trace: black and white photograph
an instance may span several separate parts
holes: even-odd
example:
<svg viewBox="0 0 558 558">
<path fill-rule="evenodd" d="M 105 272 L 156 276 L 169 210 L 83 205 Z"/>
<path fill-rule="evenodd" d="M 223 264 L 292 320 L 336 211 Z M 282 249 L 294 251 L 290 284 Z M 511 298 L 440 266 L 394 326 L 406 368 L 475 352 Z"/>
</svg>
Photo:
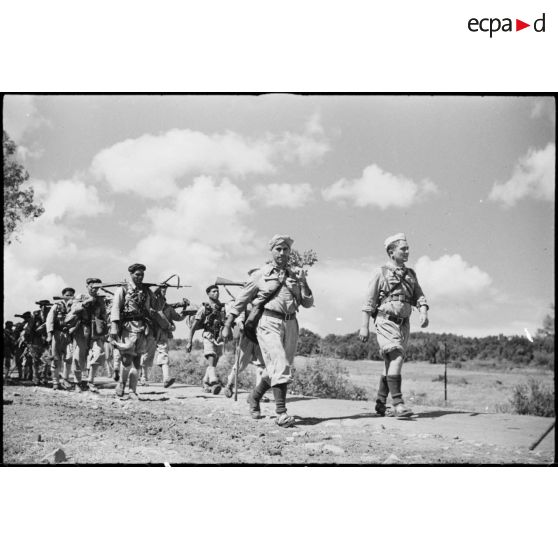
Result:
<svg viewBox="0 0 558 558">
<path fill-rule="evenodd" d="M 3 461 L 5 465 L 412 465 L 549 465 L 555 463 L 555 243 L 556 98 L 542 94 L 332 94 L 263 93 L 243 94 L 9 94 L 3 96 L 4 236 Z"/>
</svg>

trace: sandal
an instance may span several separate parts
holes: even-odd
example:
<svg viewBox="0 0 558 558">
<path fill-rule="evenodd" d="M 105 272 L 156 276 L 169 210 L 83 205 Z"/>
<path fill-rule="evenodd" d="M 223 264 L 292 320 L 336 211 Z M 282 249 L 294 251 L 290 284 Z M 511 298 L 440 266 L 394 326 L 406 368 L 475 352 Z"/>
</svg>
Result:
<svg viewBox="0 0 558 558">
<path fill-rule="evenodd" d="M 407 408 L 403 403 L 399 403 L 394 407 L 393 412 L 393 416 L 397 418 L 407 418 L 411 417 L 413 413 L 411 409 Z"/>
<path fill-rule="evenodd" d="M 377 415 L 382 417 L 386 416 L 386 406 L 383 402 L 379 401 L 377 401 L 375 407 L 375 411 Z"/>
<path fill-rule="evenodd" d="M 286 428 L 290 427 L 294 425 L 295 421 L 294 417 L 291 416 L 286 413 L 283 413 L 277 417 L 275 421 L 277 425 Z"/>
<path fill-rule="evenodd" d="M 222 386 L 220 382 L 218 380 L 217 382 L 210 384 L 210 392 L 214 395 L 218 395 L 220 392 L 222 388 Z"/>
</svg>

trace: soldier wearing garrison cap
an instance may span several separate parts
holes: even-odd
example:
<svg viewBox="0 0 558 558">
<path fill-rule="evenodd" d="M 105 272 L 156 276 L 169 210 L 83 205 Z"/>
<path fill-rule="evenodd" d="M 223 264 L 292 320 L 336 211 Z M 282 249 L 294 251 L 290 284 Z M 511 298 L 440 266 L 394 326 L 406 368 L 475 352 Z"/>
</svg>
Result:
<svg viewBox="0 0 558 558">
<path fill-rule="evenodd" d="M 220 357 L 223 353 L 223 341 L 221 337 L 221 332 L 225 319 L 225 310 L 224 305 L 219 299 L 219 287 L 213 284 L 206 287 L 206 294 L 208 295 L 209 301 L 202 304 L 195 316 L 193 324 L 190 330 L 189 338 L 186 345 L 187 352 L 191 351 L 193 338 L 194 334 L 197 329 L 203 329 L 202 337 L 203 343 L 204 356 L 207 362 L 206 372 L 202 381 L 202 386 L 205 392 L 212 393 L 216 395 L 221 392 L 222 387 L 221 383 L 216 374 L 216 367 Z"/>
<path fill-rule="evenodd" d="M 52 364 L 51 366 L 53 389 L 57 390 L 62 389 L 69 389 L 73 386 L 69 381 L 69 375 L 72 357 L 72 346 L 70 334 L 69 332 L 70 328 L 66 321 L 66 317 L 70 310 L 75 291 L 72 287 L 67 287 L 62 290 L 62 300 L 56 301 L 50 309 L 46 319 L 46 325 L 47 341 L 50 345 Z"/>
<path fill-rule="evenodd" d="M 152 326 L 150 322 L 152 293 L 147 286 L 143 284 L 144 273 L 147 267 L 142 264 L 136 263 L 129 266 L 128 270 L 130 275 L 124 286 L 118 288 L 114 295 L 110 315 L 110 336 L 115 347 L 119 350 L 121 357 L 121 373 L 116 389 L 117 397 L 123 397 L 128 381 L 132 398 L 138 398 L 136 393 L 138 378 L 138 372 L 140 368 L 142 355 L 147 352 L 147 336 Z"/>
<path fill-rule="evenodd" d="M 289 261 L 293 239 L 286 235 L 276 235 L 268 242 L 273 260 L 254 273 L 237 298 L 231 310 L 223 331 L 223 339 L 230 338 L 232 322 L 246 307 L 250 301 L 257 308 L 264 308 L 256 332 L 265 364 L 265 371 L 260 382 L 255 388 L 248 398 L 251 416 L 255 418 L 261 418 L 260 401 L 271 386 L 275 400 L 277 417 L 276 422 L 279 426 L 288 427 L 294 425 L 294 418 L 287 414 L 286 401 L 287 385 L 291 380 L 299 329 L 296 316 L 300 306 L 308 308 L 313 305 L 314 300 L 303 269 L 290 268 Z"/>
<path fill-rule="evenodd" d="M 73 343 L 72 362 L 72 371 L 76 380 L 75 390 L 80 391 L 89 390 L 93 392 L 97 392 L 94 381 L 95 376 L 98 366 L 104 363 L 104 339 L 108 331 L 106 306 L 104 297 L 99 295 L 99 285 L 103 282 L 98 278 L 86 278 L 86 285 L 87 293 L 75 297 L 70 310 L 65 319 L 70 328 Z M 82 374 L 88 370 L 87 383 L 82 378 Z"/>
<path fill-rule="evenodd" d="M 415 271 L 405 265 L 409 255 L 409 246 L 404 232 L 387 237 L 383 244 L 390 259 L 385 265 L 376 270 L 369 284 L 364 306 L 362 308 L 362 323 L 358 338 L 365 342 L 369 338 L 369 320 L 373 317 L 380 351 L 384 359 L 384 371 L 380 379 L 375 410 L 381 416 L 385 416 L 387 397 L 391 393 L 393 405 L 393 415 L 397 417 L 407 417 L 412 415 L 412 411 L 405 406 L 402 396 L 402 377 L 401 373 L 410 331 L 409 319 L 413 306 L 419 309 L 421 327 L 428 327 L 428 304 L 419 283 Z"/>
</svg>

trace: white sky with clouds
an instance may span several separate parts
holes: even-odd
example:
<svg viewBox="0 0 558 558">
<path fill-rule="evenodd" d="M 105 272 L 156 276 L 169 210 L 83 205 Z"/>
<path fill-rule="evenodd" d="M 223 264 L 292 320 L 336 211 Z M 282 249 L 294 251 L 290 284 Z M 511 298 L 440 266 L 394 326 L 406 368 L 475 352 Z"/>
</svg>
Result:
<svg viewBox="0 0 558 558">
<path fill-rule="evenodd" d="M 100 276 L 105 282 L 123 279 L 128 265 L 136 260 L 147 264 L 146 281 L 160 280 L 174 272 L 194 288 L 180 291 L 197 303 L 204 299 L 204 289 L 217 275 L 243 281 L 247 270 L 267 259 L 267 240 L 275 233 L 290 233 L 298 250 L 315 249 L 320 259 L 308 276 L 316 297 L 316 308 L 301 311 L 300 324 L 321 334 L 357 331 L 362 301 L 373 269 L 384 262 L 383 238 L 398 231 L 406 232 L 411 248 L 410 265 L 415 268 L 431 306 L 431 331 L 476 335 L 536 331 L 554 298 L 554 100 L 540 97 L 295 96 L 291 95 L 228 96 L 6 96 L 4 104 L 4 127 L 20 147 L 20 155 L 46 213 L 23 230 L 19 240 L 6 249 L 4 264 L 6 317 L 31 308 L 34 300 L 55 295 L 67 284 L 82 292 L 86 276 Z"/>
</svg>

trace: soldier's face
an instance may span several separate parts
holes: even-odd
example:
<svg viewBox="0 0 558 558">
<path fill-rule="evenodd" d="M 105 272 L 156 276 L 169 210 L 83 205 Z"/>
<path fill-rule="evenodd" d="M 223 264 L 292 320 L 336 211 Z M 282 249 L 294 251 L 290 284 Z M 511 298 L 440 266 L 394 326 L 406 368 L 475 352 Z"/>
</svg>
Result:
<svg viewBox="0 0 558 558">
<path fill-rule="evenodd" d="M 403 263 L 407 261 L 409 256 L 409 244 L 405 241 L 399 241 L 397 245 L 392 252 L 392 257 L 398 264 Z"/>
<path fill-rule="evenodd" d="M 209 291 L 208 296 L 210 300 L 217 301 L 219 298 L 219 290 L 218 288 L 214 288 Z"/>
<path fill-rule="evenodd" d="M 278 266 L 282 267 L 286 266 L 291 251 L 290 247 L 286 244 L 281 244 L 274 246 L 271 252 L 274 261 Z"/>
<path fill-rule="evenodd" d="M 131 275 L 132 281 L 137 285 L 141 284 L 143 281 L 144 275 L 144 271 L 139 269 L 130 274 Z"/>
<path fill-rule="evenodd" d="M 62 295 L 64 300 L 67 301 L 71 300 L 74 296 L 74 293 L 70 291 L 67 291 Z"/>
<path fill-rule="evenodd" d="M 97 296 L 99 288 L 99 287 L 97 283 L 91 283 L 87 285 L 87 287 L 88 293 L 92 296 Z"/>
</svg>

